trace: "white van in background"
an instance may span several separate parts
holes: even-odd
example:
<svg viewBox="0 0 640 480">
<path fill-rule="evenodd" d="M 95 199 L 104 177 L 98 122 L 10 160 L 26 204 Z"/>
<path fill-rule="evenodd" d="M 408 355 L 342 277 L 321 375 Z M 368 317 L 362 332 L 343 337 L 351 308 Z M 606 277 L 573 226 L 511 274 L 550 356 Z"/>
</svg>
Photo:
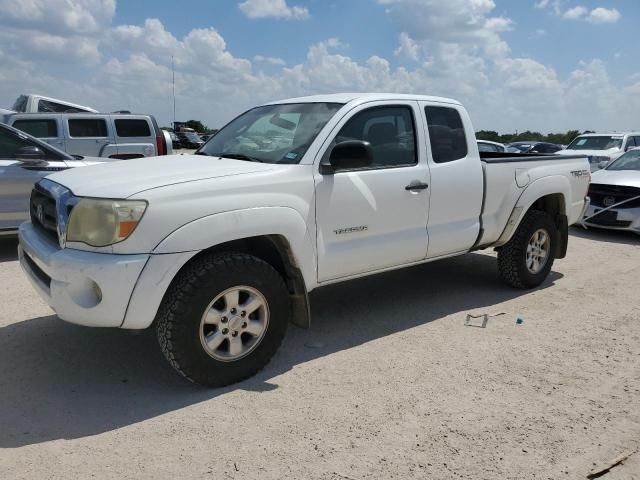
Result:
<svg viewBox="0 0 640 480">
<path fill-rule="evenodd" d="M 5 116 L 5 123 L 44 141 L 55 147 L 72 155 L 124 159 L 147 157 L 172 154 L 172 143 L 158 126 L 154 117 L 150 115 L 134 114 L 68 113 L 18 113 Z"/>
<path fill-rule="evenodd" d="M 90 112 L 98 114 L 98 111 L 89 107 L 50 97 L 32 94 L 21 94 L 16 100 L 12 108 L 15 113 L 35 113 L 40 112 L 63 113 Z"/>
</svg>

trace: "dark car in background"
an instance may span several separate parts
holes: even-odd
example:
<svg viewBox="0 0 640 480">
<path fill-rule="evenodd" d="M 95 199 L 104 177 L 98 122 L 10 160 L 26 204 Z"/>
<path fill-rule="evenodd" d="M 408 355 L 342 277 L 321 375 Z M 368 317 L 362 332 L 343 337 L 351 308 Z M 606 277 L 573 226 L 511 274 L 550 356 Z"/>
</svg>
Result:
<svg viewBox="0 0 640 480">
<path fill-rule="evenodd" d="M 196 133 L 192 132 L 177 132 L 177 136 L 181 144 L 181 148 L 196 149 L 205 144 L 200 137 Z"/>
<path fill-rule="evenodd" d="M 173 149 L 178 149 L 182 148 L 182 145 L 180 140 L 177 134 L 173 132 L 169 132 L 171 140 L 173 145 Z"/>
<path fill-rule="evenodd" d="M 553 154 L 563 149 L 562 146 L 546 142 L 534 141 L 519 141 L 507 144 L 507 151 L 514 153 L 536 153 Z"/>
</svg>

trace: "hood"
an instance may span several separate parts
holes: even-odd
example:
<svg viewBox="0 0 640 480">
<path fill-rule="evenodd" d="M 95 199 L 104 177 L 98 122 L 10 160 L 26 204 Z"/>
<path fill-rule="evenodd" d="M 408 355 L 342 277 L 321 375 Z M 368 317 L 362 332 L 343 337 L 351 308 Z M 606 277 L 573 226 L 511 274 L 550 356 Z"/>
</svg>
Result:
<svg viewBox="0 0 640 480">
<path fill-rule="evenodd" d="M 47 178 L 67 187 L 76 195 L 104 198 L 126 198 L 136 193 L 155 188 L 180 183 L 220 177 L 267 171 L 277 167 L 272 164 L 264 164 L 245 161 L 198 155 L 169 155 L 171 156 L 150 157 L 97 164 L 81 168 L 75 168 L 56 173 Z"/>
<path fill-rule="evenodd" d="M 585 155 L 591 157 L 601 157 L 605 156 L 610 157 L 618 155 L 622 152 L 619 148 L 611 148 L 613 149 L 601 150 L 581 150 L 567 149 L 556 152 L 557 154 L 562 155 Z"/>
<path fill-rule="evenodd" d="M 118 160 L 116 159 L 107 158 L 103 157 L 99 157 L 81 156 L 81 158 L 74 158 L 73 160 L 69 159 L 65 160 L 65 163 L 70 167 L 86 166 L 110 162 Z"/>
<path fill-rule="evenodd" d="M 634 187 L 640 188 L 640 171 L 630 170 L 621 170 L 617 171 L 613 170 L 600 170 L 593 173 L 591 182 L 593 183 L 610 185 Z"/>
</svg>

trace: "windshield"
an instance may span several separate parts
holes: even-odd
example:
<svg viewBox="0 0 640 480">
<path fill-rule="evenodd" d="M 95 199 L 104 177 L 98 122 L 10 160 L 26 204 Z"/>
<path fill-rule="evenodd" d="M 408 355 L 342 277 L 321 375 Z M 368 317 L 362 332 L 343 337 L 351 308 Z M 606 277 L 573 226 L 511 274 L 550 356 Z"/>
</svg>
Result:
<svg viewBox="0 0 640 480">
<path fill-rule="evenodd" d="M 514 153 L 521 152 L 525 152 L 531 149 L 532 145 L 528 143 L 524 144 L 520 143 L 518 144 L 510 144 L 508 147 L 508 151 Z"/>
<path fill-rule="evenodd" d="M 201 140 L 201 139 L 197 134 L 190 132 L 185 132 L 187 133 L 182 133 L 183 136 L 192 141 L 196 142 L 200 142 Z"/>
<path fill-rule="evenodd" d="M 606 170 L 610 171 L 633 170 L 640 171 L 640 150 L 630 150 L 606 167 Z"/>
<path fill-rule="evenodd" d="M 587 137 L 578 137 L 566 148 L 569 150 L 606 150 L 614 148 L 621 148 L 623 138 L 620 136 L 589 136 Z"/>
<path fill-rule="evenodd" d="M 15 112 L 25 112 L 26 110 L 28 97 L 24 95 L 20 95 L 15 102 L 12 108 Z"/>
<path fill-rule="evenodd" d="M 298 164 L 303 156 L 320 131 L 343 105 L 335 103 L 302 103 L 300 104 L 285 104 L 261 106 L 244 113 L 231 122 L 213 136 L 197 153 L 212 156 L 220 156 L 231 155 L 235 158 L 252 159 L 267 163 L 277 163 Z"/>
</svg>

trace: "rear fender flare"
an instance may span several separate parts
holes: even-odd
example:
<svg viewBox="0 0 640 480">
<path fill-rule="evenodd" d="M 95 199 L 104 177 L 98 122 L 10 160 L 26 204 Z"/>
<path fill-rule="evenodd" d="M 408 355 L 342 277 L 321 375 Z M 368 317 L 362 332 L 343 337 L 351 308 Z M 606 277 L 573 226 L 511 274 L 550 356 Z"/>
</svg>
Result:
<svg viewBox="0 0 640 480">
<path fill-rule="evenodd" d="M 512 237 L 525 215 L 538 200 L 546 196 L 560 194 L 563 198 L 565 211 L 557 212 L 561 215 L 566 215 L 566 207 L 571 196 L 571 186 L 569 181 L 566 177 L 559 175 L 552 175 L 554 176 L 543 177 L 532 182 L 522 193 L 518 199 L 514 207 L 503 232 L 494 246 L 498 247 L 507 243 Z"/>
</svg>

